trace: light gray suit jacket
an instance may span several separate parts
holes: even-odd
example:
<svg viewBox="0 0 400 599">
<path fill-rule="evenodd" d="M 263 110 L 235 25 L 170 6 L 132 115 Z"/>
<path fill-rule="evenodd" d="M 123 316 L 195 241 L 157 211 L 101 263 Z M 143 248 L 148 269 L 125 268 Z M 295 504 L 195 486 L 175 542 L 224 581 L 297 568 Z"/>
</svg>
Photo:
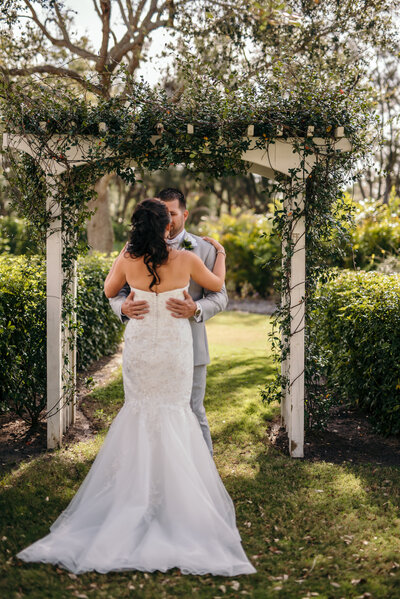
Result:
<svg viewBox="0 0 400 599">
<path fill-rule="evenodd" d="M 191 279 L 188 291 L 194 301 L 198 302 L 202 310 L 201 322 L 196 322 L 193 317 L 189 320 L 191 327 L 193 340 L 194 362 L 195 366 L 207 364 L 210 362 L 205 324 L 205 321 L 222 311 L 226 308 L 228 301 L 225 285 L 220 292 L 212 292 L 203 288 Z M 200 237 L 185 232 L 184 239 L 192 245 L 192 251 L 199 256 L 208 268 L 212 271 L 216 257 L 216 250 L 211 244 L 205 241 Z M 125 285 L 123 289 L 114 297 L 109 299 L 111 307 L 116 315 L 124 322 L 128 322 L 129 318 L 121 314 L 121 306 L 130 291 L 129 285 Z"/>
</svg>

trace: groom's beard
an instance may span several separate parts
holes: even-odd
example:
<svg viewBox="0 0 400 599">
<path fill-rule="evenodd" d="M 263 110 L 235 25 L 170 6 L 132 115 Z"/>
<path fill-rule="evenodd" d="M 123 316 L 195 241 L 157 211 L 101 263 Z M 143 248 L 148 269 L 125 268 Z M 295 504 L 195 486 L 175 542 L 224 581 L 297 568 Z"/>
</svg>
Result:
<svg viewBox="0 0 400 599">
<path fill-rule="evenodd" d="M 183 230 L 184 227 L 182 226 L 179 230 L 173 229 L 171 226 L 170 232 L 168 238 L 169 239 L 171 240 L 178 236 Z"/>
</svg>

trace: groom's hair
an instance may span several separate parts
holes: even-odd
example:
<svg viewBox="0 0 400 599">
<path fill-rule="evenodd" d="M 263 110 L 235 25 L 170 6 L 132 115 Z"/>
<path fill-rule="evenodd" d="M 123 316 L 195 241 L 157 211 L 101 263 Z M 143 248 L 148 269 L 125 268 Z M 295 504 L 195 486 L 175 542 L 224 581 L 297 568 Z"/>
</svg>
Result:
<svg viewBox="0 0 400 599">
<path fill-rule="evenodd" d="M 180 190 L 173 188 L 166 188 L 159 192 L 156 197 L 161 200 L 165 202 L 177 200 L 179 201 L 179 205 L 182 210 L 186 210 L 186 201 L 184 195 Z"/>
</svg>

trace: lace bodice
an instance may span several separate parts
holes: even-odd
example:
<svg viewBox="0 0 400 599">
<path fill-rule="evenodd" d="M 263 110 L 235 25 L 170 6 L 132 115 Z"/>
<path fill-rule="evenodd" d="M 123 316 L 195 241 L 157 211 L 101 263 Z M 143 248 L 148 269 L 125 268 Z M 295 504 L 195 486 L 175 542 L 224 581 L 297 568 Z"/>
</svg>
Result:
<svg viewBox="0 0 400 599">
<path fill-rule="evenodd" d="M 183 291 L 188 289 L 188 285 L 184 287 L 158 293 L 131 288 L 135 293 L 135 300 L 146 300 L 149 305 L 149 311 L 142 320 L 131 319 L 126 326 L 123 359 L 123 371 L 126 403 L 150 411 L 158 410 L 162 407 L 175 408 L 189 408 L 192 382 L 193 362 L 193 349 L 191 329 L 188 319 L 174 318 L 165 305 L 169 298 L 184 299 Z"/>
</svg>

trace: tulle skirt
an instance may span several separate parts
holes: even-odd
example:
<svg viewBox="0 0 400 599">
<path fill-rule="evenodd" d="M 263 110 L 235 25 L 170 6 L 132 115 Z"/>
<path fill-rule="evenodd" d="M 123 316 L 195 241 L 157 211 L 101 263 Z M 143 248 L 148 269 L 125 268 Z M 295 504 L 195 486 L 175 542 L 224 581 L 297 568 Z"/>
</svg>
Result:
<svg viewBox="0 0 400 599">
<path fill-rule="evenodd" d="M 198 422 L 190 407 L 167 405 L 145 410 L 132 403 L 126 402 L 111 425 L 104 442 L 88 474 L 72 501 L 50 528 L 50 533 L 16 555 L 24 561 L 56 564 L 76 574 L 94 570 L 102 573 L 122 570 L 163 571 L 176 567 L 184 574 L 208 574 L 230 576 L 252 573 L 256 571 L 245 555 L 236 525 L 233 503 L 222 482 L 205 442 Z"/>
</svg>

